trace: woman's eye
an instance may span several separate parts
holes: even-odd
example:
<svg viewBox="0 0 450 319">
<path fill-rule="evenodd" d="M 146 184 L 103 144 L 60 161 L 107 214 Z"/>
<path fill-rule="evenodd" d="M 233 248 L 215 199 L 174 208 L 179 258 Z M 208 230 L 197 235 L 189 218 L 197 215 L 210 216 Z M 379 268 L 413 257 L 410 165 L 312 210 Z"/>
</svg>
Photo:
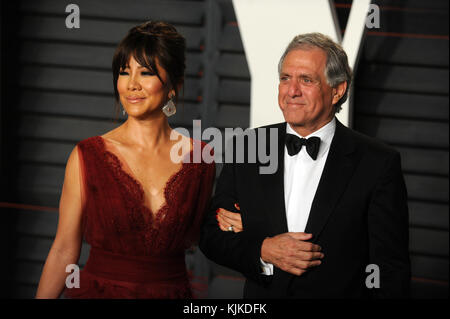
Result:
<svg viewBox="0 0 450 319">
<path fill-rule="evenodd" d="M 152 76 L 156 74 L 153 72 L 147 71 L 143 71 L 141 74 L 145 76 Z"/>
<path fill-rule="evenodd" d="M 120 71 L 119 74 L 119 75 L 124 76 L 124 75 L 128 75 L 128 73 L 124 71 Z"/>
</svg>

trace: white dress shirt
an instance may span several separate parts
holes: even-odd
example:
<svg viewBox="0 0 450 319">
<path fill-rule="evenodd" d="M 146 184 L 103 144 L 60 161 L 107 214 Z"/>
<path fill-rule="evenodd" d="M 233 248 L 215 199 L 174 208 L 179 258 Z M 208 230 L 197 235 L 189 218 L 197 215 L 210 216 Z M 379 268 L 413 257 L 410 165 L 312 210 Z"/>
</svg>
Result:
<svg viewBox="0 0 450 319">
<path fill-rule="evenodd" d="M 288 232 L 304 232 L 309 216 L 312 204 L 328 155 L 331 143 L 334 136 L 336 125 L 334 117 L 329 123 L 307 136 L 303 137 L 293 130 L 289 124 L 286 125 L 286 133 L 295 135 L 301 138 L 309 138 L 315 136 L 319 137 L 321 141 L 317 159 L 313 160 L 307 152 L 304 145 L 298 154 L 291 156 L 289 155 L 285 145 L 284 160 L 284 195 Z M 266 275 L 273 275 L 273 264 L 265 263 L 261 258 L 262 272 Z"/>
</svg>

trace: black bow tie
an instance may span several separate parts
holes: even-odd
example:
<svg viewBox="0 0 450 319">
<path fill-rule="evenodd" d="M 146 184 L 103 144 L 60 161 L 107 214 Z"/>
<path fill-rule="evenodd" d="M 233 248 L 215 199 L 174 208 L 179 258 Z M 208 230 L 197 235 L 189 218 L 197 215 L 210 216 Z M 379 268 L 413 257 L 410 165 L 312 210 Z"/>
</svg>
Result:
<svg viewBox="0 0 450 319">
<path fill-rule="evenodd" d="M 318 153 L 321 141 L 319 137 L 311 137 L 307 139 L 298 137 L 298 136 L 291 134 L 286 134 L 286 138 L 285 141 L 289 156 L 292 156 L 298 154 L 304 144 L 307 152 L 313 160 L 316 160 Z"/>
</svg>

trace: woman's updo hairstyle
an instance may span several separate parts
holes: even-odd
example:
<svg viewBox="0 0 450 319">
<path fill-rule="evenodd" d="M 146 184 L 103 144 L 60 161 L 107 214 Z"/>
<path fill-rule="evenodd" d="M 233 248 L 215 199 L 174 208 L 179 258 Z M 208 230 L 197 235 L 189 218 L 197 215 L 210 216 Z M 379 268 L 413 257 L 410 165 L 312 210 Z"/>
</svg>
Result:
<svg viewBox="0 0 450 319">
<path fill-rule="evenodd" d="M 142 66 L 146 67 L 158 77 L 163 84 L 168 84 L 168 88 L 175 90 L 175 101 L 178 101 L 178 90 L 184 83 L 185 60 L 186 40 L 172 25 L 164 22 L 156 21 L 158 22 L 149 21 L 132 28 L 118 46 L 114 55 L 112 65 L 114 92 L 116 101 L 119 102 L 119 94 L 117 88 L 117 82 L 120 70 L 124 69 L 128 66 L 129 60 L 132 57 Z M 156 60 L 167 73 L 169 83 L 164 83 L 156 67 Z"/>
</svg>

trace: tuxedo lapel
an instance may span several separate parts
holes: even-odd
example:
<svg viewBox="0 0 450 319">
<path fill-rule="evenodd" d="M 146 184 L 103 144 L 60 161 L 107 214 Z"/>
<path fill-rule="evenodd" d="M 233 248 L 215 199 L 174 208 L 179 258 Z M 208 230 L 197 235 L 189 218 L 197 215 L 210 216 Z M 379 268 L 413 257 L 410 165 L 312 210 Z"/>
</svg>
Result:
<svg viewBox="0 0 450 319">
<path fill-rule="evenodd" d="M 271 236 L 287 232 L 288 232 L 285 208 L 284 189 L 284 143 L 286 131 L 286 123 L 282 123 L 275 126 L 278 130 L 278 138 L 277 153 L 278 167 L 275 173 L 273 174 L 260 175 L 261 188 L 263 192 L 264 196 L 261 200 L 263 210 L 267 211 L 267 217 L 269 221 Z M 268 139 L 266 152 L 269 153 L 269 146 L 268 146 L 270 139 Z M 269 128 L 267 132 L 269 134 Z"/>
<path fill-rule="evenodd" d="M 336 130 L 322 174 L 312 205 L 308 221 L 304 232 L 313 234 L 313 241 L 316 242 L 329 217 L 344 191 L 355 169 L 356 159 L 354 155 L 355 151 L 355 146 L 352 138 L 348 134 L 348 129 L 343 126 L 340 122 L 336 120 Z"/>
</svg>

